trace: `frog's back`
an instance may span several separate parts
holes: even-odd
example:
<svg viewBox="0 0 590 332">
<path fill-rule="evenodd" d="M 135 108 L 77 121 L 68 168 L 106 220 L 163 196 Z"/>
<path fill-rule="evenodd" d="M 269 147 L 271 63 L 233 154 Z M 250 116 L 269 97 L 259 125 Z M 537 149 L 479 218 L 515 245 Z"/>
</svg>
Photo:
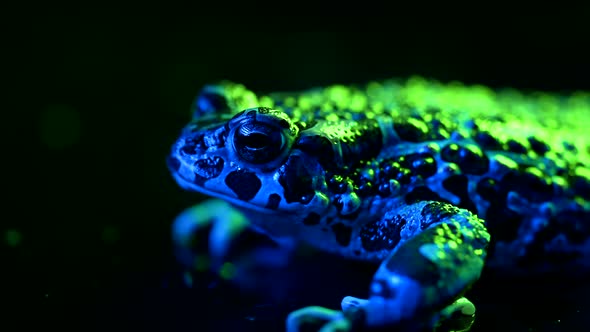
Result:
<svg viewBox="0 0 590 332">
<path fill-rule="evenodd" d="M 354 87 L 334 86 L 292 94 L 272 94 L 259 100 L 284 110 L 297 122 L 305 123 L 311 128 L 317 121 L 366 123 L 361 128 L 379 128 L 377 134 L 361 130 L 355 134 L 353 125 L 347 144 L 352 155 L 347 162 L 345 152 L 342 161 L 352 173 L 375 175 L 369 179 L 351 175 L 357 189 L 370 181 L 374 192 L 368 194 L 386 200 L 378 191 L 392 176 L 386 176 L 388 165 L 395 165 L 399 176 L 406 168 L 410 176 L 399 192 L 405 202 L 420 200 L 438 200 L 448 202 L 476 213 L 485 220 L 492 237 L 489 266 L 517 273 L 541 273 L 572 268 L 590 270 L 590 134 L 590 93 L 575 93 L 567 96 L 543 93 L 524 94 L 510 89 L 496 91 L 480 86 L 467 86 L 457 83 L 445 84 L 414 78 L 406 82 L 388 81 Z M 382 143 L 376 141 L 374 137 L 382 137 Z M 377 202 L 368 196 L 367 201 Z"/>
<path fill-rule="evenodd" d="M 277 92 L 258 96 L 241 85 L 229 83 L 222 88 L 232 105 L 223 104 L 215 109 L 241 110 L 259 106 L 272 108 L 285 113 L 301 133 L 293 144 L 293 148 L 304 153 L 299 157 L 313 159 L 321 164 L 321 174 L 309 174 L 320 178 L 326 205 L 316 206 L 298 197 L 310 198 L 297 172 L 280 174 L 293 184 L 284 188 L 285 202 L 294 201 L 316 211 L 313 223 L 306 223 L 306 237 L 318 235 L 316 243 L 344 255 L 353 256 L 362 249 L 364 259 L 383 259 L 375 250 L 376 243 L 361 237 L 372 234 L 370 223 L 393 209 L 424 200 L 446 202 L 475 213 L 484 220 L 492 238 L 488 266 L 515 273 L 543 272 L 590 269 L 590 134 L 590 93 L 580 92 L 567 95 L 540 93 L 524 93 L 508 89 L 495 91 L 482 86 L 465 86 L 459 83 L 444 84 L 419 78 L 412 78 L 406 81 L 391 80 L 356 86 L 337 85 L 290 93 Z M 206 124 L 208 103 L 204 102 L 199 111 L 200 125 Z M 214 98 L 203 98 L 196 101 L 216 102 Z M 212 120 L 219 121 L 219 114 L 209 114 Z M 236 114 L 223 114 L 228 120 Z M 212 87 L 211 94 L 219 93 Z M 212 134 L 212 143 L 218 139 Z"/>
</svg>

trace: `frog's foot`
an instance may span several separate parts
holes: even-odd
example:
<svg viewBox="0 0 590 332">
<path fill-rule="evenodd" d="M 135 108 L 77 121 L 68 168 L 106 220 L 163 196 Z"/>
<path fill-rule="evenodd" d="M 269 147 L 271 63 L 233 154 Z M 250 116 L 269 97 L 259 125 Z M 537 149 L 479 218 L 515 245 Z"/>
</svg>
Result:
<svg viewBox="0 0 590 332">
<path fill-rule="evenodd" d="M 287 317 L 287 332 L 292 332 L 299 331 L 308 326 L 317 326 L 319 331 L 324 332 L 331 331 L 351 331 L 365 328 L 364 323 L 364 310 L 370 307 L 369 300 L 348 296 L 341 301 L 342 311 L 334 310 L 316 306 L 307 307 L 293 312 Z M 440 332 L 465 332 L 469 331 L 475 319 L 475 305 L 464 297 L 463 296 L 433 316 L 432 319 L 425 319 L 421 322 L 413 322 L 407 321 L 403 322 L 396 327 L 404 328 L 404 330 L 426 330 Z"/>
<path fill-rule="evenodd" d="M 249 224 L 245 216 L 225 201 L 212 199 L 205 201 L 186 210 L 177 217 L 173 224 L 173 238 L 177 259 L 192 272 L 205 272 L 210 271 L 218 274 L 221 278 L 226 280 L 231 279 L 245 284 L 256 282 L 256 273 L 272 268 L 281 267 L 288 263 L 290 252 L 288 247 L 279 245 L 266 236 L 258 233 L 249 228 Z"/>
<path fill-rule="evenodd" d="M 475 320 L 475 305 L 465 297 L 461 297 L 450 305 L 443 309 L 438 315 L 436 325 L 437 325 L 436 332 L 465 332 L 470 330 Z"/>
<path fill-rule="evenodd" d="M 229 251 L 232 241 L 249 225 L 243 215 L 231 208 L 229 204 L 220 200 L 208 200 L 184 210 L 173 222 L 172 234 L 178 260 L 184 264 L 192 270 L 203 271 L 213 268 L 220 268 L 223 264 L 224 259 Z"/>
<path fill-rule="evenodd" d="M 320 332 L 332 332 L 349 331 L 353 328 L 351 322 L 342 311 L 334 310 L 317 306 L 310 306 L 295 311 L 289 314 L 286 323 L 286 332 L 297 332 L 305 329 L 311 326 L 314 327 L 318 327 Z"/>
</svg>

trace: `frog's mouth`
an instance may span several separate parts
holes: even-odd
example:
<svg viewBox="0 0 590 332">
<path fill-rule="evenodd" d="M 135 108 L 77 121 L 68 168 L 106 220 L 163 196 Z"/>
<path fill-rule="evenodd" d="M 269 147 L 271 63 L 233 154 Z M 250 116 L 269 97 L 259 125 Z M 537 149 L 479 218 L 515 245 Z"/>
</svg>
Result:
<svg viewBox="0 0 590 332">
<path fill-rule="evenodd" d="M 251 169 L 231 167 L 226 161 L 225 155 L 211 156 L 202 155 L 195 159 L 193 155 L 188 161 L 180 155 L 173 153 L 167 160 L 167 164 L 175 180 L 182 188 L 225 200 L 239 207 L 265 214 L 287 214 L 292 215 L 307 214 L 312 211 L 320 213 L 329 207 L 329 198 L 324 194 L 326 185 L 322 177 L 312 177 L 308 168 L 299 155 L 291 155 L 285 164 L 273 172 L 257 172 Z"/>
</svg>

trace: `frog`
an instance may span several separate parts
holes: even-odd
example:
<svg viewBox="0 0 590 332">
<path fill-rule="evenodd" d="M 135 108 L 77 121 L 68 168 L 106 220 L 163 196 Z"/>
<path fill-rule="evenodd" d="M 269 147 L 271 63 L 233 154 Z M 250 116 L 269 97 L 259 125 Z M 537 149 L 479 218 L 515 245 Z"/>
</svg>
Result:
<svg viewBox="0 0 590 332">
<path fill-rule="evenodd" d="M 194 247 L 195 233 L 208 231 L 209 254 L 219 270 L 232 243 L 244 229 L 252 229 L 275 242 L 276 255 L 261 250 L 259 257 L 279 257 L 278 264 L 287 260 L 288 253 L 303 244 L 345 259 L 373 262 L 376 268 L 366 298 L 345 296 L 339 309 L 311 305 L 291 312 L 284 321 L 287 332 L 301 331 L 307 322 L 320 321 L 321 331 L 348 331 L 396 327 L 400 330 L 435 329 L 450 320 L 464 322 L 452 330 L 469 331 L 475 316 L 475 305 L 464 296 L 487 269 L 510 276 L 554 275 L 581 275 L 590 271 L 590 140 L 590 93 L 582 91 L 563 94 L 490 87 L 453 81 L 446 82 L 415 76 L 405 79 L 378 80 L 360 84 L 318 86 L 292 91 L 255 93 L 239 83 L 223 81 L 204 86 L 194 101 L 191 120 L 182 130 L 166 159 L 172 177 L 181 188 L 211 197 L 181 213 L 172 224 L 174 244 L 183 249 Z M 194 265 L 193 256 L 184 260 Z"/>
</svg>

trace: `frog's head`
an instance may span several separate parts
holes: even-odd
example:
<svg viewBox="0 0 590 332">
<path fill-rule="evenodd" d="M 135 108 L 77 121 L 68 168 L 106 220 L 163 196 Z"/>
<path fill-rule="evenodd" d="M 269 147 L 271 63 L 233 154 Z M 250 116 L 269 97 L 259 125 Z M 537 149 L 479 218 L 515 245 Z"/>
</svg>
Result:
<svg viewBox="0 0 590 332">
<path fill-rule="evenodd" d="M 297 142 L 301 140 L 301 129 L 284 112 L 263 107 L 247 109 L 224 119 L 218 116 L 200 117 L 184 128 L 183 133 L 173 146 L 168 162 L 169 167 L 178 183 L 184 188 L 227 200 L 241 207 L 251 210 L 273 213 L 280 211 L 297 214 L 322 211 L 329 206 L 329 200 L 324 172 L 318 158 L 298 148 Z"/>
</svg>

